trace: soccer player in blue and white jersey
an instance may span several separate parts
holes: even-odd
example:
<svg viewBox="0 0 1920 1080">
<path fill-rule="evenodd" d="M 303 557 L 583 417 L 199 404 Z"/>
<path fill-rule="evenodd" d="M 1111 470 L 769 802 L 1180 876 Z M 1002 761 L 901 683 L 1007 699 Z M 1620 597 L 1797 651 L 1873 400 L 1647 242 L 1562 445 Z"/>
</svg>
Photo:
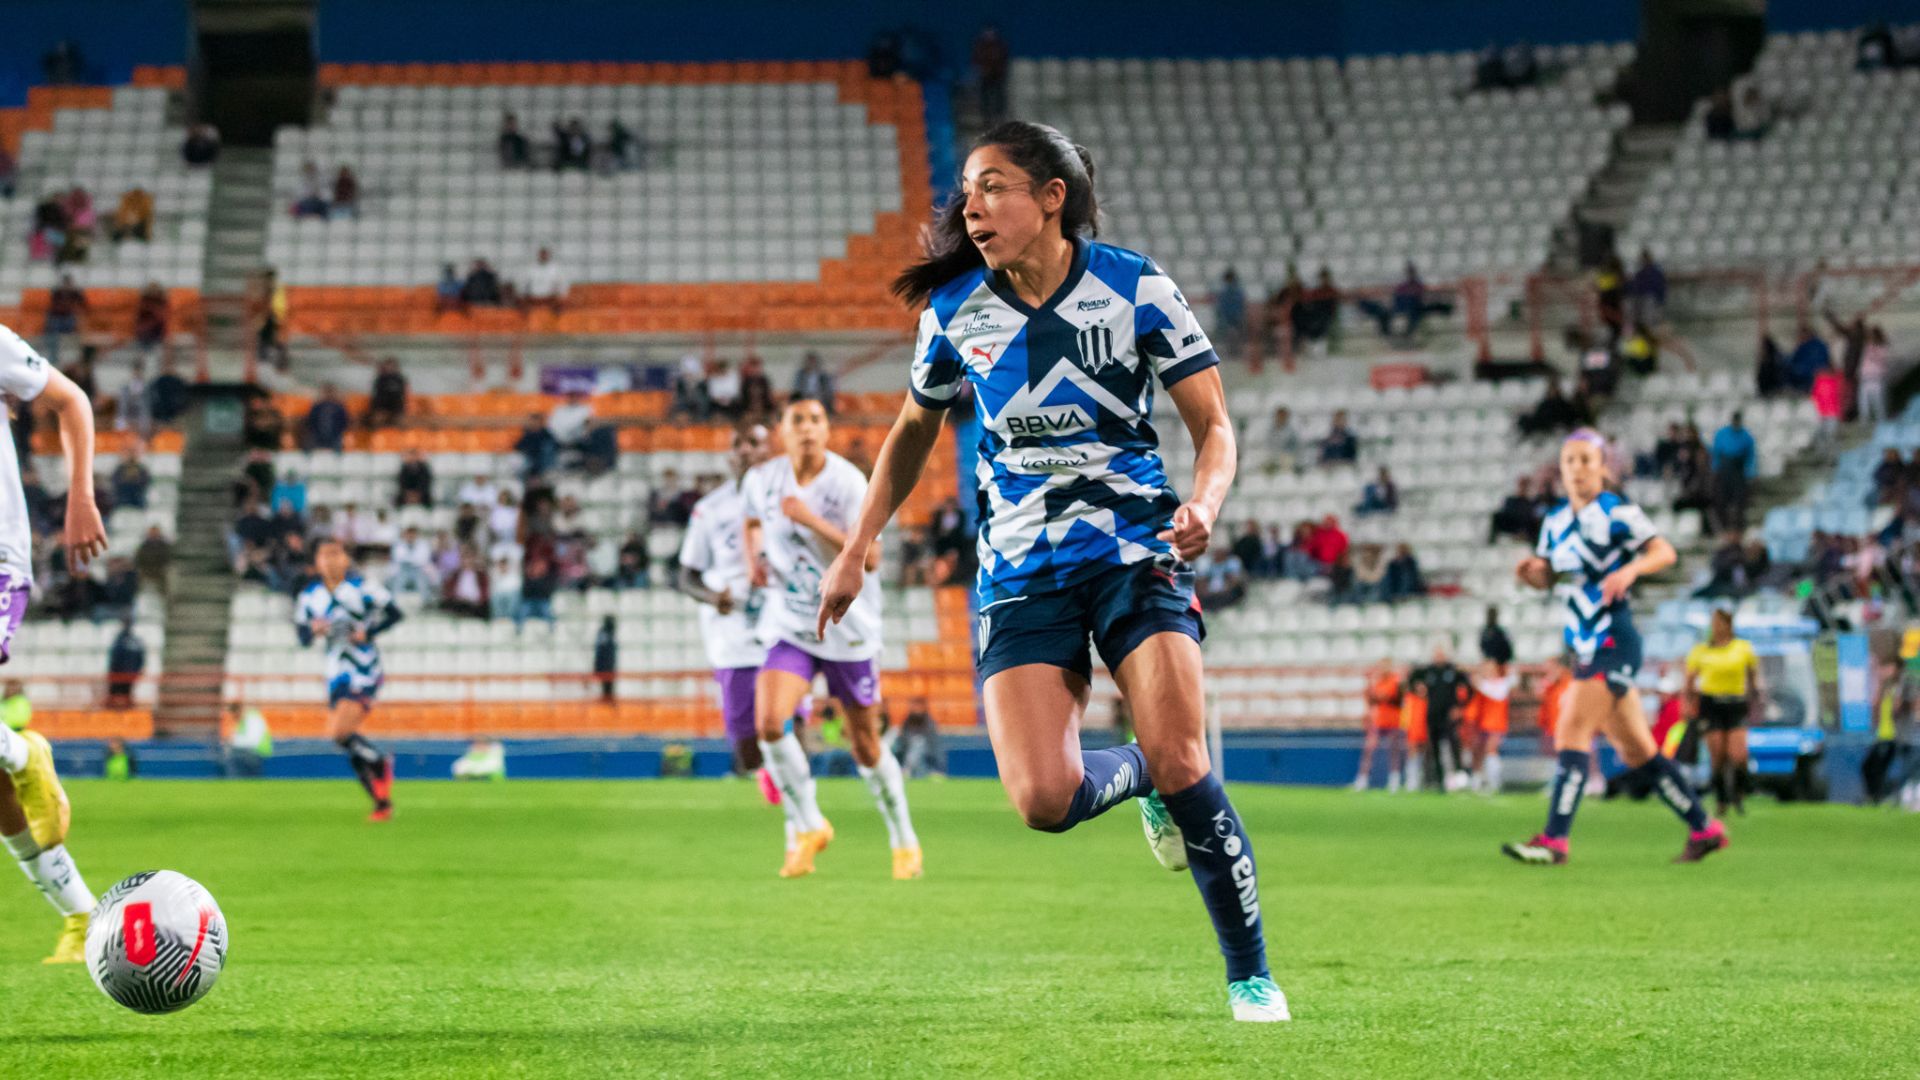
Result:
<svg viewBox="0 0 1920 1080">
<path fill-rule="evenodd" d="M 94 897 L 64 846 L 70 820 L 69 801 L 59 782 L 47 741 L 35 731 L 14 731 L 0 723 L 0 844 L 18 863 L 27 877 L 63 917 L 63 929 L 48 963 L 81 963 Z M 78 577 L 91 560 L 105 553 L 108 539 L 94 496 L 94 431 L 92 407 L 86 394 L 7 327 L 0 327 L 0 392 L 25 408 L 37 400 L 56 414 L 67 465 L 68 485 L 62 541 L 70 570 Z M 6 663 L 30 601 L 32 580 L 31 529 L 6 403 L 0 403 L 0 664 Z"/>
<path fill-rule="evenodd" d="M 1675 862 L 1695 862 L 1728 844 L 1723 823 L 1709 818 L 1690 782 L 1653 740 L 1634 681 L 1642 662 L 1641 639 L 1633 624 L 1628 596 L 1638 578 L 1667 569 L 1677 561 L 1677 554 L 1639 507 L 1607 489 L 1606 442 L 1597 432 L 1583 428 L 1566 437 L 1560 448 L 1560 472 L 1567 498 L 1544 519 L 1534 553 L 1519 564 L 1516 573 L 1524 584 L 1542 591 L 1553 587 L 1556 575 L 1564 575 L 1567 610 L 1565 641 L 1576 662 L 1573 678 L 1555 730 L 1557 759 L 1545 831 L 1527 842 L 1502 845 L 1503 853 L 1526 864 L 1563 864 L 1568 858 L 1568 835 L 1586 783 L 1594 735 L 1605 735 L 1632 771 L 1629 776 L 1649 788 L 1689 827 L 1688 841 Z"/>
<path fill-rule="evenodd" d="M 861 558 L 920 478 L 948 407 L 970 383 L 980 424 L 977 663 L 983 681 L 986 718 L 1003 785 L 1029 827 L 1061 833 L 1131 797 L 1141 797 L 1154 852 L 1170 869 L 1191 869 L 1226 959 L 1229 1003 L 1237 1021 L 1287 1020 L 1287 1003 L 1268 970 L 1251 841 L 1212 769 L 1205 744 L 1200 615 L 1189 560 L 1204 552 L 1235 472 L 1235 442 L 1213 348 L 1179 290 L 1148 257 L 1096 242 L 1097 208 L 1091 157 L 1050 126 L 1010 121 L 983 134 L 965 163 L 961 197 L 940 211 L 929 234 L 926 258 L 899 277 L 894 290 L 910 303 L 924 303 L 907 402 L 879 454 L 872 485 L 848 544 L 823 581 L 822 625 L 846 612 L 862 589 Z M 1129 700 L 1139 744 L 1082 752 L 1077 738 L 1092 673 L 1089 639 Z M 1165 388 L 1197 449 L 1192 490 L 1183 502 L 1165 475 L 1151 418 L 1156 385 Z"/>
<path fill-rule="evenodd" d="M 343 542 L 331 539 L 320 542 L 315 553 L 315 569 L 319 577 L 299 594 L 294 615 L 295 630 L 303 647 L 319 639 L 325 642 L 330 737 L 347 753 L 354 774 L 375 804 L 370 820 L 380 822 L 392 818 L 393 761 L 359 732 L 384 680 L 376 638 L 403 617 L 391 595 L 380 585 L 367 581 L 354 569 Z"/>
</svg>

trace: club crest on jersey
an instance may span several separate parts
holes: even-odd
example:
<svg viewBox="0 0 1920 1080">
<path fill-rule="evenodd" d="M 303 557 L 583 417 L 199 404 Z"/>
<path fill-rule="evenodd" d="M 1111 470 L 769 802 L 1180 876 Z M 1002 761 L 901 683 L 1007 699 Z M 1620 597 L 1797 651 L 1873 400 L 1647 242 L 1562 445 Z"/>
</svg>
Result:
<svg viewBox="0 0 1920 1080">
<path fill-rule="evenodd" d="M 1104 326 L 1093 326 L 1079 331 L 1076 336 L 1076 343 L 1082 366 L 1091 373 L 1097 373 L 1115 361 L 1112 330 Z"/>
</svg>

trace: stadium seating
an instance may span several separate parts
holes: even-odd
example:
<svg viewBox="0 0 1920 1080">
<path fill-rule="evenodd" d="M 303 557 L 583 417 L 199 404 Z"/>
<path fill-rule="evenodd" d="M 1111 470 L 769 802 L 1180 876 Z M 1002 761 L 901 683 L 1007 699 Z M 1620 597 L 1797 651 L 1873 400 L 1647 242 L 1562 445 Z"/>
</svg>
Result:
<svg viewBox="0 0 1920 1080">
<path fill-rule="evenodd" d="M 23 291 L 51 289 L 62 272 L 71 272 L 82 287 L 92 290 L 136 290 L 152 280 L 176 289 L 196 290 L 201 285 L 211 179 L 208 169 L 190 169 L 179 155 L 185 129 L 167 122 L 168 88 L 164 85 L 133 85 L 121 87 L 36 87 L 24 116 L 0 126 L 0 135 L 17 136 L 19 171 L 16 195 L 0 202 L 0 305 L 18 305 Z M 89 191 L 100 222 L 88 262 L 63 268 L 28 260 L 27 238 L 31 230 L 34 204 L 48 193 L 63 192 L 77 184 Z M 156 211 L 153 241 L 113 243 L 106 238 L 107 224 L 122 193 L 138 185 L 155 194 Z M 153 84 L 170 80 L 142 79 Z"/>
<path fill-rule="evenodd" d="M 343 324 L 402 332 L 523 330 L 527 321 L 505 310 L 435 318 L 431 288 L 448 262 L 464 273 L 474 258 L 487 258 L 508 281 L 519 278 L 540 246 L 551 247 L 576 284 L 569 312 L 548 328 L 576 332 L 748 329 L 898 329 L 905 318 L 880 287 L 913 250 L 913 232 L 931 200 L 919 89 L 911 83 L 870 80 L 856 64 L 352 65 L 322 71 L 335 96 L 325 125 L 282 129 L 275 138 L 275 216 L 269 226 L 268 255 L 293 287 L 294 329 L 327 334 Z M 535 146 L 548 142 L 554 119 L 582 117 L 597 141 L 616 117 L 636 133 L 644 147 L 638 168 L 608 171 L 501 170 L 495 148 L 503 111 L 514 111 Z M 356 219 L 294 220 L 287 212 L 309 159 L 329 178 L 341 163 L 354 166 L 363 187 Z"/>
<path fill-rule="evenodd" d="M 1854 31 L 1837 31 L 1770 36 L 1753 72 L 1735 85 L 1736 96 L 1753 85 L 1779 116 L 1761 139 L 1713 140 L 1705 135 L 1706 102 L 1699 103 L 1670 165 L 1651 179 L 1622 243 L 1630 250 L 1646 245 L 1677 269 L 1754 263 L 1805 271 L 1819 262 L 1858 267 L 1912 264 L 1920 247 L 1920 110 L 1920 70 L 1865 72 L 1855 71 Z"/>
<path fill-rule="evenodd" d="M 1630 46 L 1592 45 L 1542 50 L 1551 73 L 1541 86 L 1517 91 L 1471 92 L 1472 53 L 1443 53 L 1314 60 L 1015 60 L 1010 78 L 1014 102 L 1024 115 L 1055 123 L 1095 153 L 1113 241 L 1145 250 L 1194 291 L 1232 264 L 1250 281 L 1276 287 L 1296 260 L 1308 274 L 1324 263 L 1344 286 L 1382 285 L 1397 279 L 1410 258 L 1433 280 L 1494 271 L 1526 272 L 1545 260 L 1551 233 L 1607 157 L 1611 133 L 1626 123 L 1625 110 L 1594 103 L 1632 52 Z"/>
</svg>

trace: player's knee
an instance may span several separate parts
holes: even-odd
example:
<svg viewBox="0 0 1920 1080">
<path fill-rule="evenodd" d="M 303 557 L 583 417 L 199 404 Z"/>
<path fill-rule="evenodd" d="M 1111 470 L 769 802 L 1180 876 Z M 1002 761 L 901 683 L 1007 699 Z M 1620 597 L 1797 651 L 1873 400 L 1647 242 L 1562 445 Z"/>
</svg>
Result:
<svg viewBox="0 0 1920 1080">
<path fill-rule="evenodd" d="M 1148 762 L 1148 774 L 1152 777 L 1155 788 L 1163 793 L 1183 791 L 1202 780 L 1211 769 L 1204 744 L 1197 739 L 1181 739 L 1166 745 L 1141 745 Z"/>
<path fill-rule="evenodd" d="M 1022 783 L 1008 786 L 1009 798 L 1027 827 L 1034 830 L 1055 832 L 1061 831 L 1072 807 L 1073 796 L 1078 787 L 1077 778 L 1072 784 L 1058 783 Z"/>
</svg>

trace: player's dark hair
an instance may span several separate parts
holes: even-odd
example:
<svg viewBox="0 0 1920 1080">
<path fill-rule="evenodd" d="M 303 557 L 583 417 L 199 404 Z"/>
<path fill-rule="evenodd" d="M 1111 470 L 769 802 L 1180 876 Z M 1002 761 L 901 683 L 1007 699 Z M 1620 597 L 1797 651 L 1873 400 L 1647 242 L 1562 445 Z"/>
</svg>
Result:
<svg viewBox="0 0 1920 1080">
<path fill-rule="evenodd" d="M 972 150 L 991 145 L 1000 149 L 1013 164 L 1033 178 L 1036 189 L 1057 178 L 1066 185 L 1066 195 L 1059 216 L 1062 236 L 1098 236 L 1098 207 L 1094 181 L 1095 167 L 1091 154 L 1052 126 L 1024 121 L 1006 121 L 988 130 L 974 141 Z M 910 305 L 922 304 L 937 287 L 984 262 L 969 236 L 965 216 L 966 198 L 957 192 L 934 212 L 934 217 L 924 236 L 924 258 L 901 272 L 892 284 L 891 292 Z"/>
</svg>

